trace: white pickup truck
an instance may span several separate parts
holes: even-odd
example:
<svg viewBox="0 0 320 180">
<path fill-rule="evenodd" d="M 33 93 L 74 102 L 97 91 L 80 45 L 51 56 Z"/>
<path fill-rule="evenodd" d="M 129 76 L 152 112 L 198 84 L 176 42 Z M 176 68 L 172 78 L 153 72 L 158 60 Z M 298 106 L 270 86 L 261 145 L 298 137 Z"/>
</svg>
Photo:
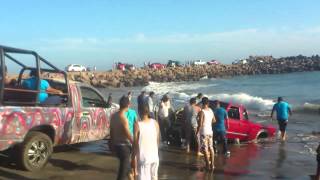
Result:
<svg viewBox="0 0 320 180">
<path fill-rule="evenodd" d="M 195 60 L 193 63 L 193 65 L 206 65 L 207 63 L 207 62 L 200 60 Z"/>
</svg>

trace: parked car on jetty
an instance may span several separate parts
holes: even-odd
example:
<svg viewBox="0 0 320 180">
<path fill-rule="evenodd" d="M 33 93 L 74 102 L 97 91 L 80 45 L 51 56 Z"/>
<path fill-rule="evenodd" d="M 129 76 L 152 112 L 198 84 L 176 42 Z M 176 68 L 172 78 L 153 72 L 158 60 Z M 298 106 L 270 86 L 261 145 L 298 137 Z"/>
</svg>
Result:
<svg viewBox="0 0 320 180">
<path fill-rule="evenodd" d="M 215 60 L 210 60 L 212 61 L 208 61 L 207 64 L 210 65 L 216 65 L 220 64 L 219 61 Z"/>
<path fill-rule="evenodd" d="M 76 64 L 71 64 L 69 65 L 64 69 L 68 72 L 80 72 L 87 71 L 86 67 L 82 65 Z"/>
<path fill-rule="evenodd" d="M 149 68 L 154 69 L 161 70 L 159 69 L 163 69 L 167 66 L 166 65 L 159 63 L 153 63 L 149 65 Z"/>
<path fill-rule="evenodd" d="M 229 120 L 225 121 L 225 126 L 227 130 L 227 136 L 228 140 L 232 141 L 238 139 L 241 141 L 255 141 L 263 138 L 274 137 L 276 133 L 276 128 L 270 125 L 266 126 L 261 124 L 250 121 L 246 108 L 242 105 L 237 105 L 230 103 L 220 102 L 221 107 L 225 108 L 228 114 L 228 119 Z M 174 121 L 171 128 L 169 138 L 174 144 L 179 144 L 184 134 L 183 125 L 184 127 L 183 113 L 183 109 L 179 109 L 181 110 L 176 111 Z M 215 109 L 215 105 L 216 101 L 210 99 L 209 106 L 213 111 Z"/>
<path fill-rule="evenodd" d="M 137 68 L 132 64 L 125 64 L 125 69 L 128 70 L 135 70 Z"/>
<path fill-rule="evenodd" d="M 246 64 L 249 62 L 245 59 L 239 59 L 241 60 L 236 60 L 231 63 L 235 65 L 238 64 Z"/>
<path fill-rule="evenodd" d="M 167 67 L 177 67 L 181 66 L 181 62 L 179 61 L 169 60 L 167 64 Z"/>
<path fill-rule="evenodd" d="M 133 64 L 129 64 L 118 62 L 117 64 L 116 62 L 116 67 L 117 69 L 122 71 L 129 70 L 135 70 L 135 66 Z"/>
<path fill-rule="evenodd" d="M 126 67 L 125 68 L 126 64 L 119 62 L 117 63 L 116 64 L 116 69 L 123 71 L 125 71 Z"/>
<path fill-rule="evenodd" d="M 205 61 L 199 60 L 195 60 L 193 63 L 193 65 L 206 65 L 207 63 Z"/>
<path fill-rule="evenodd" d="M 108 104 L 103 95 L 96 89 L 92 86 L 76 82 L 69 81 L 67 77 L 67 73 L 59 69 L 33 51 L 14 48 L 4 46 L 0 46 L 0 64 L 1 62 L 0 81 L 1 85 L 0 92 L 0 151 L 9 150 L 12 154 L 13 159 L 16 159 L 16 164 L 29 171 L 37 170 L 45 166 L 53 151 L 53 146 L 67 144 L 71 144 L 99 140 L 109 136 L 110 116 L 117 110 L 117 106 Z M 21 68 L 15 84 L 7 84 L 6 80 L 7 68 L 10 64 L 14 64 Z M 24 88 L 23 84 L 29 76 L 29 71 L 37 74 L 32 77 L 36 88 L 32 89 Z M 47 84 L 52 88 L 60 90 L 58 94 L 41 89 L 43 84 Z M 40 102 L 40 96 L 44 93 L 48 95 L 47 99 L 51 98 L 56 100 L 50 103 Z M 35 66 L 29 66 L 26 59 L 31 60 Z M 60 74 L 54 78 L 50 78 L 50 74 Z M 21 59 L 21 55 L 29 57 L 25 59 Z"/>
</svg>

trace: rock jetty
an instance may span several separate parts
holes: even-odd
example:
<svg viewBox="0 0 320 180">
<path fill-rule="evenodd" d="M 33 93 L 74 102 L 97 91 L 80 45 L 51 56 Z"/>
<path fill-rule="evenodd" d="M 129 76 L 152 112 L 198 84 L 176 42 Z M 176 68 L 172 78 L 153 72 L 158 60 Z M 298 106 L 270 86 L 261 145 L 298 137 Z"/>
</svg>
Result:
<svg viewBox="0 0 320 180">
<path fill-rule="evenodd" d="M 67 74 L 71 80 L 79 81 L 90 84 L 96 87 L 122 87 L 143 86 L 148 85 L 149 81 L 158 82 L 167 82 L 190 81 L 197 81 L 204 77 L 213 78 L 219 78 L 245 75 L 268 74 L 275 74 L 308 71 L 320 71 L 320 56 L 317 55 L 310 57 L 300 55 L 296 56 L 279 58 L 274 58 L 271 56 L 250 56 L 245 63 L 241 63 L 229 65 L 224 64 L 212 65 L 187 66 L 171 68 L 166 68 L 158 70 L 147 68 L 140 68 L 135 70 L 129 71 L 112 70 L 104 72 L 71 72 Z"/>
</svg>

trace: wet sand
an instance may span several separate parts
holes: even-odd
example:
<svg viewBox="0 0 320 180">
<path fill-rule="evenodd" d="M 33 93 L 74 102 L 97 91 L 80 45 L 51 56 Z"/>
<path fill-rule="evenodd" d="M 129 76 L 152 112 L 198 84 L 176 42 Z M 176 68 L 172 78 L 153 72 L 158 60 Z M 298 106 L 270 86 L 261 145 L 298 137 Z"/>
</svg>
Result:
<svg viewBox="0 0 320 180">
<path fill-rule="evenodd" d="M 317 114 L 303 114 L 295 113 L 293 117 L 289 120 L 288 131 L 288 140 L 284 143 L 279 142 L 276 137 L 258 144 L 252 144 L 230 145 L 231 157 L 227 158 L 219 154 L 215 159 L 215 168 L 214 172 L 207 172 L 203 170 L 203 159 L 192 154 L 186 154 L 180 147 L 161 147 L 160 156 L 159 179 L 252 179 L 310 179 L 310 175 L 315 174 L 316 164 L 315 150 L 320 140 L 320 116 Z M 51 159 L 45 168 L 38 172 L 27 172 L 18 169 L 5 154 L 0 154 L 0 179 L 47 179 L 58 180 L 62 179 L 73 180 L 75 179 L 80 180 L 92 179 L 96 180 L 109 179 L 115 179 L 117 174 L 118 160 L 109 152 L 106 139 L 100 141 L 66 146 L 56 147 Z M 108 89 L 103 92 L 106 96 L 111 90 L 115 103 L 121 95 L 126 94 L 129 89 L 121 90 L 117 89 Z M 271 123 L 268 117 L 258 117 L 252 113 L 252 120 L 260 123 L 267 124 Z M 140 91 L 140 88 L 131 89 L 134 93 L 134 100 Z M 277 127 L 277 122 L 272 122 L 273 126 Z"/>
<path fill-rule="evenodd" d="M 202 158 L 198 157 L 193 154 L 186 154 L 182 151 L 176 148 L 162 148 L 160 158 L 159 179 L 254 179 L 310 179 L 310 175 L 314 174 L 316 165 L 315 158 L 299 152 L 299 145 L 292 143 L 288 143 L 268 142 L 270 143 L 256 144 L 234 145 L 231 148 L 231 157 L 227 158 L 222 155 L 216 156 L 215 161 L 216 169 L 211 173 L 203 170 L 203 165 Z M 38 172 L 28 172 L 15 169 L 14 165 L 9 163 L 9 159 L 1 156 L 0 173 L 0 179 L 84 179 L 115 179 L 116 177 L 118 162 L 116 158 L 106 151 L 107 147 L 105 141 L 97 141 L 99 142 L 57 148 L 50 161 L 44 169 Z"/>
</svg>

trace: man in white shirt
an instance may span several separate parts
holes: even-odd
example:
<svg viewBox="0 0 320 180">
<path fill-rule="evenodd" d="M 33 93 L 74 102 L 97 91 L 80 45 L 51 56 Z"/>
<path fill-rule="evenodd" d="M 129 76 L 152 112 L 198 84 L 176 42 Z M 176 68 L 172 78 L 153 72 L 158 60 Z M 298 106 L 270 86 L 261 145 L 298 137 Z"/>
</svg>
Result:
<svg viewBox="0 0 320 180">
<path fill-rule="evenodd" d="M 155 119 L 154 107 L 154 103 L 153 101 L 155 93 L 152 91 L 148 94 L 150 95 L 147 97 L 147 104 L 149 108 L 150 114 L 149 112 L 149 117 Z"/>
</svg>

